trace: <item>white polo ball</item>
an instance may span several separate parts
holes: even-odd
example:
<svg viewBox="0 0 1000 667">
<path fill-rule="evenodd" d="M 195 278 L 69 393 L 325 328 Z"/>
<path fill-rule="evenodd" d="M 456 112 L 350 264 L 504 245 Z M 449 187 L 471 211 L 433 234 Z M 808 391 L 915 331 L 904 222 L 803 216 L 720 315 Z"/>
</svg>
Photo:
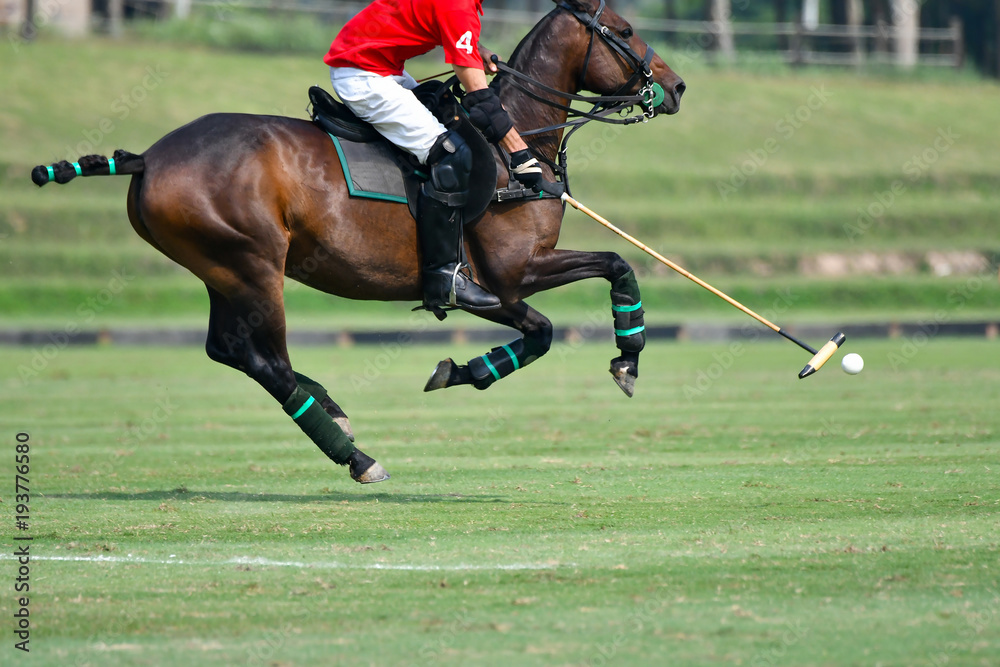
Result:
<svg viewBox="0 0 1000 667">
<path fill-rule="evenodd" d="M 844 372 L 848 374 L 855 375 L 861 372 L 864 366 L 864 360 L 858 353 L 849 353 L 843 357 L 841 365 Z"/>
</svg>

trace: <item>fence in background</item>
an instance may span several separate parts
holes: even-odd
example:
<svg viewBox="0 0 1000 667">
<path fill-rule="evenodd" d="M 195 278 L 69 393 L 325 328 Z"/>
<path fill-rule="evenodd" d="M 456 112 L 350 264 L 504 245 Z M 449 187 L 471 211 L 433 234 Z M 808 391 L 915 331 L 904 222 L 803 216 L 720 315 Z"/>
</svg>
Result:
<svg viewBox="0 0 1000 667">
<path fill-rule="evenodd" d="M 732 22 L 723 28 L 733 35 L 736 50 L 740 51 L 740 42 L 751 42 L 749 51 L 780 54 L 790 63 L 828 65 L 899 64 L 894 48 L 903 33 L 901 29 L 890 24 L 849 26 L 843 25 L 819 25 L 811 29 L 805 27 L 800 23 L 748 23 Z M 948 28 L 923 28 L 917 31 L 918 48 L 918 65 L 962 67 L 964 60 L 964 42 L 961 21 L 954 17 Z M 723 29 L 718 23 L 703 21 L 636 19 L 631 23 L 647 37 L 656 34 L 668 41 L 676 43 L 681 36 L 687 36 L 679 42 L 710 49 Z M 752 48 L 752 41 L 773 42 L 772 48 Z"/>
<path fill-rule="evenodd" d="M 894 47 L 902 36 L 902 29 L 890 24 L 849 26 L 839 25 L 819 25 L 811 29 L 799 23 L 762 23 L 730 22 L 724 25 L 711 21 L 672 20 L 631 17 L 630 22 L 648 40 L 666 42 L 679 49 L 695 48 L 712 54 L 720 34 L 725 30 L 732 34 L 736 51 L 742 53 L 775 54 L 794 64 L 838 65 L 857 66 L 868 64 L 891 65 L 900 64 Z M 367 3 L 312 4 L 307 2 L 246 0 L 225 2 L 214 0 L 173 0 L 180 7 L 198 6 L 220 8 L 242 8 L 278 14 L 303 14 L 316 16 L 331 23 L 344 23 Z M 919 65 L 961 67 L 964 63 L 964 45 L 962 25 L 959 19 L 953 18 L 948 28 L 922 28 L 917 31 Z M 484 26 L 493 31 L 525 31 L 539 21 L 545 13 L 493 9 L 483 17 Z M 124 0 L 140 3 L 147 7 L 150 0 Z"/>
<path fill-rule="evenodd" d="M 630 21 L 649 41 L 666 42 L 676 49 L 706 54 L 708 59 L 724 61 L 730 56 L 717 50 L 721 37 L 725 43 L 732 43 L 738 57 L 775 56 L 793 64 L 857 66 L 867 64 L 890 65 L 909 65 L 896 52 L 904 31 L 895 25 L 821 25 L 808 29 L 800 23 L 760 23 L 674 20 L 635 18 Z M 307 15 L 334 24 L 342 24 L 365 6 L 364 2 L 317 3 L 306 0 L 54 0 L 60 14 L 85 12 L 93 4 L 96 26 L 103 22 L 105 31 L 119 34 L 122 15 L 161 19 L 189 14 L 193 6 L 214 9 L 221 18 L 234 11 L 245 10 L 281 16 Z M 947 28 L 922 28 L 917 31 L 918 45 L 916 63 L 920 65 L 961 67 L 964 63 L 963 25 L 955 17 Z M 545 13 L 492 9 L 483 19 L 486 28 L 495 33 L 524 32 L 542 17 Z M 12 29 L 23 20 L 24 0 L 0 0 L 0 25 Z M 36 1 L 36 11 L 47 10 L 45 1 Z M 73 24 L 86 26 L 86 18 Z"/>
</svg>

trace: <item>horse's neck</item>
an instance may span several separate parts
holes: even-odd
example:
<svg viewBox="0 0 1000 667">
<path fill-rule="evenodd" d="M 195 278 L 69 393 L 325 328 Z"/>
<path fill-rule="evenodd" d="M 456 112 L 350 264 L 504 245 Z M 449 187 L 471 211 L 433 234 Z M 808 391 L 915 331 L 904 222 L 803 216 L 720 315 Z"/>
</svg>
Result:
<svg viewBox="0 0 1000 667">
<path fill-rule="evenodd" d="M 543 29 L 536 30 L 529 34 L 518 48 L 510 63 L 511 67 L 528 75 L 533 79 L 554 89 L 576 94 L 576 73 L 572 63 L 563 58 L 566 54 L 559 52 L 550 45 L 547 36 L 554 22 L 550 19 L 547 30 Z M 512 84 L 512 75 L 505 75 L 499 86 L 499 95 L 516 128 L 522 132 L 561 123 L 567 119 L 567 112 L 532 99 Z M 562 129 L 540 136 L 525 137 L 525 140 L 535 153 L 554 161 L 563 132 Z M 526 85 L 535 92 L 562 105 L 568 105 L 570 100 L 555 97 Z"/>
</svg>

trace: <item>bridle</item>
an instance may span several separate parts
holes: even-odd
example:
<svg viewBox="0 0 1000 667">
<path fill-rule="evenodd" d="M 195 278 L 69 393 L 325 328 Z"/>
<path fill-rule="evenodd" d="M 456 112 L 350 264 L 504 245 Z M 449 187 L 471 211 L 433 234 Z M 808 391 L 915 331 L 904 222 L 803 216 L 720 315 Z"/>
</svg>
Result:
<svg viewBox="0 0 1000 667">
<path fill-rule="evenodd" d="M 627 82 L 620 87 L 618 92 L 631 88 L 641 77 L 645 77 L 645 84 L 638 93 L 639 103 L 644 105 L 653 99 L 651 95 L 654 84 L 650 64 L 655 54 L 654 50 L 647 44 L 644 56 L 640 57 L 625 40 L 601 23 L 600 19 L 606 6 L 606 0 L 600 0 L 599 7 L 593 16 L 578 10 L 562 1 L 556 5 L 574 15 L 586 28 L 590 35 L 584 63 L 577 81 L 577 89 L 583 89 L 594 43 L 594 36 L 599 35 L 606 45 L 614 51 L 632 67 L 633 73 Z"/>
<path fill-rule="evenodd" d="M 599 6 L 593 15 L 575 8 L 564 2 L 557 2 L 557 8 L 568 12 L 584 25 L 589 35 L 588 45 L 582 69 L 577 81 L 577 89 L 583 89 L 595 41 L 595 35 L 632 68 L 632 76 L 611 96 L 587 96 L 561 91 L 546 85 L 494 58 L 494 62 L 500 71 L 510 75 L 513 86 L 536 101 L 566 112 L 569 119 L 565 122 L 546 127 L 518 132 L 524 137 L 567 127 L 577 128 L 590 120 L 625 125 L 646 121 L 654 116 L 656 107 L 663 102 L 665 95 L 661 86 L 654 81 L 650 64 L 656 52 L 647 44 L 644 55 L 640 56 L 625 40 L 599 21 L 606 6 L 606 0 L 600 0 Z M 557 97 L 593 104 L 593 108 L 587 112 L 562 104 L 536 92 L 532 87 Z M 640 81 L 644 83 L 636 94 L 620 94 Z M 642 112 L 636 115 L 630 115 L 636 103 L 641 106 Z M 609 118 L 614 114 L 627 116 L 623 118 Z"/>
<path fill-rule="evenodd" d="M 510 76 L 512 86 L 534 100 L 567 113 L 567 121 L 536 129 L 519 131 L 520 136 L 531 136 L 569 127 L 560 144 L 556 163 L 542 155 L 536 156 L 551 167 L 568 191 L 567 142 L 574 132 L 591 120 L 612 124 L 627 125 L 647 121 L 656 115 L 655 109 L 663 102 L 665 95 L 663 88 L 654 81 L 650 65 L 655 55 L 654 51 L 647 43 L 644 55 L 640 56 L 625 40 L 600 22 L 607 0 L 601 0 L 594 14 L 579 10 L 560 0 L 556 7 L 568 12 L 584 25 L 590 37 L 582 69 L 577 81 L 577 90 L 583 89 L 596 36 L 631 67 L 633 75 L 611 96 L 586 96 L 559 90 L 546 85 L 519 71 L 493 56 L 493 62 L 501 72 Z M 582 111 L 547 97 L 534 89 L 555 97 L 593 104 L 591 111 Z M 498 200 L 526 198 L 524 189 L 508 192 L 498 191 Z M 641 81 L 641 88 L 634 94 L 621 94 Z M 635 105 L 639 105 L 643 112 L 631 116 Z M 499 75 L 490 87 L 497 85 L 501 79 Z"/>
</svg>

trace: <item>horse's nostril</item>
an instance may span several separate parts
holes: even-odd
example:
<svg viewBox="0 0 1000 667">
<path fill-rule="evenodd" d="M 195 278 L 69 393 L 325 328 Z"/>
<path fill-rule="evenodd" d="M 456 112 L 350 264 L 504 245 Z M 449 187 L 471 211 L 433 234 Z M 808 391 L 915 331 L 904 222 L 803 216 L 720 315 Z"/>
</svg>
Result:
<svg viewBox="0 0 1000 667">
<path fill-rule="evenodd" d="M 674 91 L 676 92 L 678 99 L 682 96 L 686 89 L 686 85 L 681 79 L 674 87 Z"/>
</svg>

